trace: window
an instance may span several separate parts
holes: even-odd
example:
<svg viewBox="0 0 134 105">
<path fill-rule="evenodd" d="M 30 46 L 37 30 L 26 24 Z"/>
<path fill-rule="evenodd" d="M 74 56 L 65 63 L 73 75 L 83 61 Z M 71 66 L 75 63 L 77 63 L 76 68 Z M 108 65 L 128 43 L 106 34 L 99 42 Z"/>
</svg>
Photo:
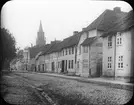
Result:
<svg viewBox="0 0 134 105">
<path fill-rule="evenodd" d="M 110 37 L 112 36 L 108 37 L 108 47 L 111 48 L 112 46 L 112 37 Z"/>
<path fill-rule="evenodd" d="M 79 68 L 79 61 L 77 61 L 77 68 Z"/>
<path fill-rule="evenodd" d="M 70 70 L 70 59 L 68 62 L 68 67 Z"/>
<path fill-rule="evenodd" d="M 72 47 L 72 54 L 74 54 L 74 47 Z"/>
<path fill-rule="evenodd" d="M 73 70 L 73 61 L 72 59 L 71 67 Z"/>
<path fill-rule="evenodd" d="M 64 49 L 63 51 L 63 57 L 64 55 Z"/>
<path fill-rule="evenodd" d="M 69 47 L 69 56 L 71 53 L 71 49 Z"/>
<path fill-rule="evenodd" d="M 85 46 L 83 48 L 83 53 L 88 53 L 88 48 L 89 47 Z"/>
<path fill-rule="evenodd" d="M 66 50 L 66 56 L 67 54 L 67 48 Z"/>
<path fill-rule="evenodd" d="M 122 40 L 121 33 L 119 32 L 117 32 L 117 45 L 121 45 L 122 44 Z"/>
<path fill-rule="evenodd" d="M 42 64 L 42 69 L 44 72 L 44 64 Z"/>
<path fill-rule="evenodd" d="M 118 68 L 121 69 L 123 68 L 123 56 L 119 56 L 118 61 Z"/>
<path fill-rule="evenodd" d="M 108 67 L 106 68 L 112 68 L 112 57 L 108 57 Z"/>
</svg>

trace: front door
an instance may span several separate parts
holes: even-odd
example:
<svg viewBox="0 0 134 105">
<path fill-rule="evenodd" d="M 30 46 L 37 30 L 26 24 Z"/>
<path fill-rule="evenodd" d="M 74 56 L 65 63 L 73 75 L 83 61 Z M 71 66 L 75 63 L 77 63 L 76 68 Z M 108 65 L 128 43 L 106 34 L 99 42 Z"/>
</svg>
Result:
<svg viewBox="0 0 134 105">
<path fill-rule="evenodd" d="M 67 71 L 67 59 L 66 61 L 66 65 L 65 63 L 66 67 L 65 65 L 65 71 Z"/>
<path fill-rule="evenodd" d="M 54 62 L 52 62 L 52 71 L 54 71 Z"/>
<path fill-rule="evenodd" d="M 64 60 L 62 60 L 62 65 L 61 63 L 62 68 L 61 66 L 61 72 L 64 72 Z"/>
<path fill-rule="evenodd" d="M 42 70 L 44 73 L 44 64 L 42 64 Z"/>
</svg>

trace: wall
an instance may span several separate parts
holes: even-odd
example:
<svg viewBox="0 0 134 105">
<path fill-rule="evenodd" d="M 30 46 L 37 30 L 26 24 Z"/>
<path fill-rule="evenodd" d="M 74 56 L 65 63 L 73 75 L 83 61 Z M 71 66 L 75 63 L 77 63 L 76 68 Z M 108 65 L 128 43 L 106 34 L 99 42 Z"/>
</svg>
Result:
<svg viewBox="0 0 134 105">
<path fill-rule="evenodd" d="M 131 74 L 131 57 L 132 47 L 131 43 L 132 39 L 131 41 L 131 35 L 132 37 L 131 31 L 127 31 L 122 33 L 121 32 L 122 38 L 122 45 L 120 46 L 116 46 L 116 76 L 130 76 Z M 123 55 L 123 69 L 118 69 L 118 56 L 121 56 L 119 55 Z"/>
<path fill-rule="evenodd" d="M 108 39 L 107 37 L 103 38 L 103 76 L 114 76 L 119 77 L 117 76 L 124 77 L 128 77 L 132 75 L 132 67 L 131 69 L 132 65 L 131 66 L 132 62 L 131 64 L 132 52 L 132 43 L 131 45 L 132 41 L 131 43 L 132 39 L 131 41 L 132 37 L 132 31 L 128 30 L 130 31 L 126 31 L 121 33 L 122 39 L 122 44 L 120 45 L 116 45 L 116 48 L 115 45 L 115 36 L 112 37 L 112 48 L 109 49 L 108 46 Z M 118 66 L 118 64 L 119 56 L 123 56 L 123 69 L 119 69 Z M 108 56 L 112 56 L 112 67 L 113 68 L 109 69 L 107 67 Z M 117 37 L 116 40 L 117 42 Z"/>
<path fill-rule="evenodd" d="M 102 38 L 99 38 L 97 39 L 93 42 L 89 48 L 89 75 L 92 76 L 101 76 L 102 74 L 101 75 L 102 69 Z"/>
<path fill-rule="evenodd" d="M 85 32 L 83 32 L 80 37 L 80 39 L 78 43 L 77 50 L 77 61 L 76 59 L 77 63 L 76 67 L 77 67 L 76 71 L 76 75 L 78 75 L 82 74 L 82 72 L 83 66 L 82 68 L 83 64 L 81 63 L 83 63 L 82 59 L 83 61 L 82 56 L 82 49 L 83 49 L 81 45 L 88 36 L 89 35 Z M 81 54 L 80 51 L 80 45 L 81 47 Z M 79 67 L 77 66 L 79 65 Z M 78 63 L 79 61 L 79 64 Z"/>
<path fill-rule="evenodd" d="M 82 65 L 81 76 L 88 77 L 89 75 L 89 45 L 88 48 L 88 53 L 84 53 L 83 50 L 83 46 L 82 49 L 82 59 L 81 57 Z"/>
<path fill-rule="evenodd" d="M 114 63 L 115 59 L 114 61 L 115 55 L 114 54 L 115 48 L 114 50 L 115 42 L 114 44 L 115 40 L 115 36 L 113 36 L 112 39 L 112 47 L 108 48 L 108 37 L 103 38 L 103 72 L 102 70 L 103 74 L 101 75 L 106 76 L 114 76 L 114 65 L 115 61 Z M 108 67 L 108 57 L 112 57 L 112 65 L 111 69 L 106 68 Z"/>
<path fill-rule="evenodd" d="M 67 59 L 67 72 L 70 73 L 74 73 L 76 69 L 75 68 L 75 47 L 77 46 L 72 46 L 72 47 L 70 47 L 63 49 L 62 52 L 64 50 L 65 53 L 66 49 L 67 49 L 67 55 L 64 53 L 64 57 L 63 55 L 58 58 L 58 61 L 62 62 L 60 61 L 64 60 L 66 62 Z M 69 60 L 73 60 L 73 68 L 69 68 Z M 71 50 L 71 54 L 69 54 L 69 49 L 72 48 L 73 47 L 74 50 L 74 51 L 73 55 Z M 65 64 L 66 66 L 66 63 Z M 65 69 L 65 68 L 64 67 L 64 69 Z M 61 69 L 60 68 L 60 70 L 61 70 Z"/>
<path fill-rule="evenodd" d="M 95 29 L 96 30 L 92 30 L 88 31 L 88 37 L 92 37 L 97 36 L 97 30 Z"/>
<path fill-rule="evenodd" d="M 97 38 L 89 47 L 88 45 L 88 53 L 83 53 L 83 50 L 81 54 L 80 56 L 79 54 L 80 63 L 81 67 L 80 65 L 80 70 L 79 74 L 82 76 L 86 77 L 91 76 L 100 76 L 100 72 L 102 69 L 102 38 L 99 38 L 99 36 L 103 34 L 103 32 L 96 30 L 92 30 L 88 32 L 88 37 L 91 37 L 98 36 L 98 40 Z M 81 38 L 80 42 L 82 42 L 81 40 L 85 40 L 84 38 L 86 37 L 85 36 L 81 37 Z M 88 64 L 86 68 L 85 68 L 83 64 L 86 63 L 87 61 L 87 65 Z M 83 49 L 83 47 L 81 48 Z M 99 69 L 98 67 L 99 65 Z"/>
</svg>

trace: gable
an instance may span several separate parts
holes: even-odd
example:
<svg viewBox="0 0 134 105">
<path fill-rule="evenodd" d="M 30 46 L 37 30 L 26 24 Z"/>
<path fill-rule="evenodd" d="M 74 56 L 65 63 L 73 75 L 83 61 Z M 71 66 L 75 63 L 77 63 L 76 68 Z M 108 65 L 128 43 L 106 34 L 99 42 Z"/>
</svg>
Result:
<svg viewBox="0 0 134 105">
<path fill-rule="evenodd" d="M 84 42 L 85 39 L 87 39 L 87 34 L 88 33 L 85 32 L 81 33 L 81 34 L 78 44 L 79 45 Z"/>
</svg>

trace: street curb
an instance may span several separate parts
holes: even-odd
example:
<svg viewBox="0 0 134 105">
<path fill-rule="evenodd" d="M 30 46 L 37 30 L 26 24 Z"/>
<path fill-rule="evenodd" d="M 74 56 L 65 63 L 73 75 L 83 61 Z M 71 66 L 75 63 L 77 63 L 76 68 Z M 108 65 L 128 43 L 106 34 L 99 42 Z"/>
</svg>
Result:
<svg viewBox="0 0 134 105">
<path fill-rule="evenodd" d="M 87 80 L 86 78 L 72 77 L 71 78 L 66 76 L 61 76 L 63 75 L 59 76 L 61 75 L 54 75 L 43 73 L 43 75 L 44 75 L 50 76 L 57 77 L 65 79 L 75 80 L 79 82 L 83 82 L 88 83 L 96 84 L 104 86 L 107 86 L 111 88 L 123 89 L 133 91 L 133 86 L 134 88 L 133 84 L 128 84 L 130 85 L 126 84 L 112 83 L 108 82 L 104 82 L 92 80 Z M 40 74 L 41 74 L 41 73 L 40 72 Z"/>
</svg>

